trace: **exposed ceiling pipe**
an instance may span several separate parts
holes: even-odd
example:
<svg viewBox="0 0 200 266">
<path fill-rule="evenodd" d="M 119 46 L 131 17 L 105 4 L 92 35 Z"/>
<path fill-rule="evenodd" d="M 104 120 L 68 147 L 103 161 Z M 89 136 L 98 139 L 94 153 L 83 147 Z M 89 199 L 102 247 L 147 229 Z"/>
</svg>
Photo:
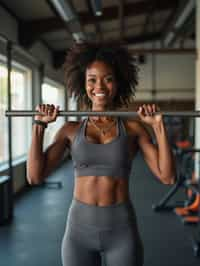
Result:
<svg viewBox="0 0 200 266">
<path fill-rule="evenodd" d="M 56 9 L 58 13 L 65 22 L 68 22 L 74 19 L 76 19 L 76 15 L 74 10 L 72 6 L 68 1 L 62 0 L 50 0 L 50 1 L 53 5 L 55 9 Z"/>
<path fill-rule="evenodd" d="M 78 19 L 78 16 L 70 0 L 48 0 L 53 6 L 56 10 L 59 15 L 66 23 L 68 28 L 72 35 L 74 40 L 77 42 L 81 42 L 85 40 L 86 38 L 86 37 L 83 31 L 80 23 Z"/>
<path fill-rule="evenodd" d="M 170 31 L 169 31 L 164 39 L 164 45 L 167 47 L 171 45 L 175 39 L 178 33 L 184 25 L 188 19 L 194 11 L 195 7 L 195 0 L 191 0 L 189 1 L 185 1 L 187 2 L 181 12 L 178 16 Z"/>
<path fill-rule="evenodd" d="M 102 14 L 102 1 L 100 0 L 89 0 L 91 1 L 91 5 L 95 16 L 101 16 Z"/>
</svg>

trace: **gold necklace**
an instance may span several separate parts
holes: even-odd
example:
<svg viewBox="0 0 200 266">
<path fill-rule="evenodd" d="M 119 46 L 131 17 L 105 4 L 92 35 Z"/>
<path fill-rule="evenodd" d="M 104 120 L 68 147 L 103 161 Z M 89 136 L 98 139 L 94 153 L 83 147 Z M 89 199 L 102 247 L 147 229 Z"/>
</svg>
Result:
<svg viewBox="0 0 200 266">
<path fill-rule="evenodd" d="M 100 135 L 101 134 L 105 135 L 114 125 L 116 123 L 116 119 L 107 127 L 102 128 L 97 125 L 90 117 L 89 120 L 94 127 L 100 131 Z"/>
</svg>

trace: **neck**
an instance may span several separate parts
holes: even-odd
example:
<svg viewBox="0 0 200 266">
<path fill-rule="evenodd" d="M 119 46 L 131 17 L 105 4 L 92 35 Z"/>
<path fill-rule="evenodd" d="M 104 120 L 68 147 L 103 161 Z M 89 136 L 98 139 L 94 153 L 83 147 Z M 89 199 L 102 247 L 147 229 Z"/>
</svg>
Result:
<svg viewBox="0 0 200 266">
<path fill-rule="evenodd" d="M 112 121 L 116 118 L 115 117 L 109 116 L 91 116 L 90 120 L 91 118 L 93 121 L 100 122 L 105 122 Z M 111 109 L 107 106 L 94 106 L 93 104 L 92 109 L 92 111 L 103 111 L 101 112 L 107 111 L 111 111 L 108 109 Z M 111 104 L 112 111 L 114 109 Z"/>
</svg>

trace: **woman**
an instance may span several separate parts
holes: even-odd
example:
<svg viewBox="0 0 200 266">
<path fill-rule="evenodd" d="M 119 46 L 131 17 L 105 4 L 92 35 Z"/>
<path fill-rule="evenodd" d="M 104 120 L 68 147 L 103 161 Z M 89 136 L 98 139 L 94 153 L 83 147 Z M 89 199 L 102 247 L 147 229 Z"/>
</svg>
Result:
<svg viewBox="0 0 200 266">
<path fill-rule="evenodd" d="M 72 202 L 69 210 L 66 229 L 62 243 L 62 260 L 64 266 L 79 266 L 83 263 L 88 266 L 101 265 L 101 258 L 104 258 L 106 266 L 143 266 L 143 245 L 137 227 L 137 223 L 133 205 L 130 200 L 128 183 L 132 160 L 139 149 L 140 149 L 148 165 L 157 178 L 164 184 L 173 184 L 175 179 L 175 168 L 173 156 L 168 143 L 166 132 L 161 114 L 152 115 L 157 111 L 156 105 L 141 105 L 138 110 L 140 121 L 103 116 L 91 116 L 80 122 L 68 122 L 57 133 L 54 141 L 44 153 L 42 149 L 44 130 L 47 124 L 56 120 L 59 108 L 52 105 L 39 105 L 36 109 L 45 115 L 35 115 L 32 141 L 28 161 L 28 179 L 30 184 L 40 183 L 56 166 L 62 157 L 66 147 L 70 148 L 76 177 Z M 80 103 L 93 111 L 115 110 L 120 107 L 129 103 L 134 95 L 137 82 L 137 68 L 133 58 L 125 48 L 112 46 L 104 44 L 85 43 L 75 45 L 67 55 L 65 67 L 67 89 L 74 93 Z M 157 146 L 152 144 L 150 136 L 143 126 L 143 122 L 152 127 L 157 141 Z"/>
</svg>

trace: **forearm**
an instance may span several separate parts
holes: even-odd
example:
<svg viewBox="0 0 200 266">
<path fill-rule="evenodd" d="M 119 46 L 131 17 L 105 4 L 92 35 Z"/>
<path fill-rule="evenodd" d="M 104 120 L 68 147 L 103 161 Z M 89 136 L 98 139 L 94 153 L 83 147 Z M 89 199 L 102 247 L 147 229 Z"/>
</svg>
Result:
<svg viewBox="0 0 200 266">
<path fill-rule="evenodd" d="M 166 129 L 162 120 L 159 124 L 154 125 L 153 128 L 157 142 L 158 146 L 158 160 L 159 168 L 161 173 L 160 177 L 163 183 L 169 184 L 173 184 L 175 181 L 176 176 L 176 172 L 175 159 L 170 146 L 169 143 L 167 135 Z"/>
<path fill-rule="evenodd" d="M 30 184 L 37 184 L 41 182 L 42 180 L 42 174 L 43 172 L 45 159 L 44 158 L 43 148 L 44 130 L 45 130 L 43 126 L 34 124 L 33 126 L 32 137 L 31 146 L 28 154 L 27 165 L 27 179 Z"/>
</svg>

